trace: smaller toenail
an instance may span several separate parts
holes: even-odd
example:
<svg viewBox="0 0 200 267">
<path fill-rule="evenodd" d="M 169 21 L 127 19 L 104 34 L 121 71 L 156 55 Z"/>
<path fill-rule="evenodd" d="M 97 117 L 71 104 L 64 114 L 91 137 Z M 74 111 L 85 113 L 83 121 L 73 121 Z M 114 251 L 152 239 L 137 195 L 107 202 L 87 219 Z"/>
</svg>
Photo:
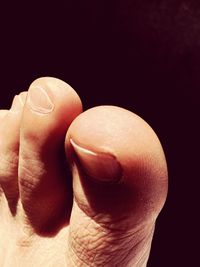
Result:
<svg viewBox="0 0 200 267">
<path fill-rule="evenodd" d="M 122 167 L 121 165 L 115 156 L 109 153 L 103 153 L 95 152 L 78 145 L 71 139 L 70 140 L 71 144 L 74 149 L 74 151 L 78 158 L 78 162 L 81 168 L 84 172 L 84 173 L 90 177 L 99 180 L 97 181 L 108 182 L 118 182 L 122 177 Z"/>
<path fill-rule="evenodd" d="M 31 86 L 29 89 L 28 94 L 28 98 L 27 100 L 28 104 L 32 110 L 38 113 L 46 114 L 52 112 L 54 108 L 54 104 L 53 104 L 51 99 L 47 93 L 48 92 L 41 87 L 39 86 Z"/>
<path fill-rule="evenodd" d="M 13 100 L 12 105 L 10 109 L 10 112 L 15 113 L 17 113 L 21 111 L 23 106 L 23 104 L 19 96 L 17 95 L 16 95 Z"/>
<path fill-rule="evenodd" d="M 19 96 L 20 99 L 23 105 L 25 104 L 27 95 L 27 92 L 21 92 Z"/>
</svg>

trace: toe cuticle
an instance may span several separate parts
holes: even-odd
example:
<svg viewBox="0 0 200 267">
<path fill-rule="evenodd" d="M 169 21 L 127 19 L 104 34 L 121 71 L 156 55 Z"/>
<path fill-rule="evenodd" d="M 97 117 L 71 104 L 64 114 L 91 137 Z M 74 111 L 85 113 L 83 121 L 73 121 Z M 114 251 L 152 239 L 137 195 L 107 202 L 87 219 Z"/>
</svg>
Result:
<svg viewBox="0 0 200 267">
<path fill-rule="evenodd" d="M 74 142 L 71 138 L 70 142 L 76 155 L 78 159 L 79 164 L 86 175 L 99 181 L 106 182 L 119 182 L 122 178 L 123 169 L 120 163 L 115 156 L 110 153 L 102 152 L 95 152 L 89 149 L 83 147 Z"/>
</svg>

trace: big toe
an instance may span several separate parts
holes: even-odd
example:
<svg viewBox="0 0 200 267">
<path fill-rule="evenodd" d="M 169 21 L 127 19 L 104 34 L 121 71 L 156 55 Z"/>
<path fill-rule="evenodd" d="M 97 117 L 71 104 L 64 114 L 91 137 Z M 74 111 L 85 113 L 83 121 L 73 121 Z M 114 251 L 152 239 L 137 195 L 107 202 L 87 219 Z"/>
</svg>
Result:
<svg viewBox="0 0 200 267">
<path fill-rule="evenodd" d="M 72 123 L 68 131 L 66 139 L 66 152 L 71 161 L 73 173 L 73 184 L 74 200 L 70 223 L 68 260 L 72 266 L 92 266 L 145 266 L 148 259 L 155 223 L 156 219 L 164 204 L 167 193 L 167 170 L 165 158 L 160 142 L 151 127 L 139 117 L 131 112 L 121 108 L 110 106 L 100 106 L 89 110 L 78 116 Z"/>
</svg>

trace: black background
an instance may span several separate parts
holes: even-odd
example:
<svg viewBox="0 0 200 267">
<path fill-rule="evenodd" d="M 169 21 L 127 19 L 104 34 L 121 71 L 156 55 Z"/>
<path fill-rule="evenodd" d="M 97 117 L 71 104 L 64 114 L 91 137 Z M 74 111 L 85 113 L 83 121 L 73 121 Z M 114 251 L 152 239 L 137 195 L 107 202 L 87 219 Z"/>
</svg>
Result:
<svg viewBox="0 0 200 267">
<path fill-rule="evenodd" d="M 196 266 L 198 255 L 196 242 L 198 229 L 197 224 L 198 182 L 199 174 L 197 170 L 199 157 L 198 152 L 199 97 L 200 75 L 200 7 L 197 1 L 171 1 L 119 0 L 113 1 L 77 0 L 67 1 L 55 1 L 38 3 L 29 1 L 25 3 L 18 1 L 7 2 L 2 5 L 0 11 L 0 68 L 1 72 L 0 99 L 1 108 L 9 108 L 14 95 L 23 90 L 27 90 L 31 82 L 35 79 L 42 76 L 52 76 L 65 80 L 78 92 L 83 102 L 85 109 L 98 105 L 117 105 L 128 109 L 136 113 L 146 120 L 154 129 L 158 135 L 164 148 L 169 168 L 169 193 L 167 202 L 158 220 L 148 267 L 177 266 Z"/>
</svg>

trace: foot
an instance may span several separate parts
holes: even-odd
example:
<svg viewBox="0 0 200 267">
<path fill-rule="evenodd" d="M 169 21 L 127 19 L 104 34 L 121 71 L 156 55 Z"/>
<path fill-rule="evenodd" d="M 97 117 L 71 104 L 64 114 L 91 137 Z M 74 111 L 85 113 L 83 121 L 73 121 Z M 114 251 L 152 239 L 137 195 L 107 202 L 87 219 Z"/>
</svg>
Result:
<svg viewBox="0 0 200 267">
<path fill-rule="evenodd" d="M 27 92 L 23 92 L 14 98 L 11 110 L 0 110 L 0 245 L 0 267 L 17 267 L 34 266 L 41 267 L 117 266 L 121 267 L 146 266 L 150 250 L 156 219 L 164 204 L 167 192 L 167 171 L 165 157 L 158 139 L 152 129 L 140 118 L 131 112 L 121 108 L 112 106 L 102 106 L 93 108 L 82 113 L 82 106 L 80 98 L 74 90 L 64 82 L 54 78 L 40 78 L 33 82 Z"/>
</svg>

